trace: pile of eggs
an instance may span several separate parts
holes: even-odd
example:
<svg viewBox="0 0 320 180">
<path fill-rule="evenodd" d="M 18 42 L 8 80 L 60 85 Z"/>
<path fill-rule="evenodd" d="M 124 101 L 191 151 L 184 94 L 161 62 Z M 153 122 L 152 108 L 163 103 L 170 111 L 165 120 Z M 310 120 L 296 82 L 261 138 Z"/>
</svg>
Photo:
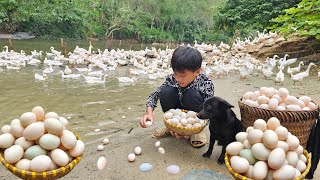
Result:
<svg viewBox="0 0 320 180">
<path fill-rule="evenodd" d="M 9 163 L 22 170 L 38 172 L 42 172 L 56 169 L 60 167 L 65 166 L 75 158 L 83 154 L 85 146 L 81 140 L 77 140 L 75 134 L 67 129 L 68 124 L 68 120 L 54 112 L 45 113 L 44 108 L 37 106 L 33 108 L 31 112 L 26 112 L 21 115 L 19 119 L 12 120 L 10 125 L 5 125 L 1 128 L 0 143 L 0 149 L 4 150 L 4 159 Z"/>
<path fill-rule="evenodd" d="M 230 164 L 234 171 L 240 173 L 246 177 L 258 180 L 268 179 L 287 180 L 300 176 L 306 169 L 307 158 L 303 153 L 304 149 L 300 144 L 299 140 L 296 136 L 291 134 L 285 127 L 281 126 L 280 121 L 276 118 L 272 117 L 267 122 L 262 119 L 257 119 L 252 126 L 248 127 L 245 132 L 239 132 L 236 136 L 236 141 L 229 144 L 226 148 L 227 153 L 231 155 L 230 160 Z"/>
<path fill-rule="evenodd" d="M 317 109 L 317 105 L 313 102 L 312 101 L 310 97 L 306 96 L 302 96 L 299 98 L 294 97 L 296 96 L 289 95 L 289 91 L 285 88 L 279 88 L 278 90 L 272 87 L 261 87 L 260 90 L 255 91 L 253 92 L 251 91 L 247 92 L 243 95 L 242 102 L 248 105 L 253 107 L 257 107 L 270 110 L 277 110 L 284 111 L 282 110 L 297 111 L 307 111 Z"/>
<path fill-rule="evenodd" d="M 188 128 L 195 127 L 197 128 L 200 127 L 205 124 L 205 120 L 202 120 L 197 117 L 197 113 L 193 111 L 189 111 L 185 112 L 180 109 L 170 109 L 169 111 L 165 113 L 163 117 L 171 124 L 175 125 L 179 127 L 184 127 Z"/>
</svg>

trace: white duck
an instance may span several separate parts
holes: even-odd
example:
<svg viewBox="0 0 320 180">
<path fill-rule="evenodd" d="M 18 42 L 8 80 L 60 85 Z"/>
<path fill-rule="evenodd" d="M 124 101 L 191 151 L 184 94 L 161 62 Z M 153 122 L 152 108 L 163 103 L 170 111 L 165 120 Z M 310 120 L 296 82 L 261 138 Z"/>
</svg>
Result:
<svg viewBox="0 0 320 180">
<path fill-rule="evenodd" d="M 103 77 L 103 79 L 100 78 L 102 77 L 98 78 L 94 77 L 90 77 L 82 75 L 85 79 L 86 81 L 86 83 L 91 84 L 104 84 L 107 76 L 109 75 L 105 74 Z"/>
<path fill-rule="evenodd" d="M 45 68 L 43 71 L 44 74 L 48 74 L 53 72 L 52 64 L 49 64 L 49 67 Z"/>
<path fill-rule="evenodd" d="M 61 56 L 61 52 L 56 50 L 55 51 L 53 46 L 50 47 L 51 53 L 52 53 L 59 56 L 60 54 Z"/>
<path fill-rule="evenodd" d="M 35 80 L 39 81 L 43 81 L 48 79 L 47 75 L 45 74 L 41 75 L 37 73 L 35 73 L 34 76 Z"/>
<path fill-rule="evenodd" d="M 266 79 L 273 75 L 273 71 L 272 70 L 268 68 L 266 69 L 262 68 L 261 71 L 264 76 L 265 80 Z"/>
<path fill-rule="evenodd" d="M 63 71 L 65 75 L 69 75 L 72 74 L 72 71 L 66 64 L 65 69 L 64 71 Z"/>
<path fill-rule="evenodd" d="M 304 65 L 303 61 L 300 61 L 298 67 L 292 68 L 289 67 L 291 66 L 288 67 L 287 72 L 288 74 L 300 72 L 301 68 L 301 65 Z"/>
<path fill-rule="evenodd" d="M 285 59 L 290 55 L 286 54 L 285 55 L 283 59 L 282 57 L 279 61 L 279 63 L 280 65 L 285 67 L 294 63 L 297 61 L 297 58 Z"/>
<path fill-rule="evenodd" d="M 130 77 L 117 77 L 118 81 L 124 83 L 131 83 L 135 82 L 136 78 L 137 77 L 128 78 Z"/>
<path fill-rule="evenodd" d="M 302 85 L 301 81 L 304 80 L 302 79 L 309 76 L 310 68 L 313 66 L 317 67 L 316 66 L 314 63 L 310 63 L 308 66 L 307 70 L 303 72 L 301 72 L 297 74 L 293 75 L 291 72 L 291 78 L 294 82 L 293 84 L 297 83 L 295 82 L 300 82 L 301 86 Z"/>
<path fill-rule="evenodd" d="M 280 69 L 278 73 L 276 74 L 275 83 L 279 83 L 283 85 L 284 77 L 284 73 L 281 71 L 285 68 L 283 66 L 279 66 L 279 70 Z"/>
<path fill-rule="evenodd" d="M 61 77 L 64 78 L 75 79 L 80 78 L 82 74 L 65 74 L 64 71 L 60 70 L 59 72 L 61 73 Z"/>
</svg>

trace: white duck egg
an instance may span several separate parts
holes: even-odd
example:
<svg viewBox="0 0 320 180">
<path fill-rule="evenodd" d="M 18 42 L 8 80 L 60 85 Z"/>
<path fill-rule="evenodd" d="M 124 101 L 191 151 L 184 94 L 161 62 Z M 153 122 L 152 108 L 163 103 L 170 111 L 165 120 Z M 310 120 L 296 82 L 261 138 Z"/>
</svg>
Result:
<svg viewBox="0 0 320 180">
<path fill-rule="evenodd" d="M 30 165 L 30 170 L 32 171 L 39 172 L 43 172 L 48 170 L 50 166 L 52 161 L 48 156 L 44 155 L 40 155 L 31 160 Z"/>
<path fill-rule="evenodd" d="M 272 87 L 268 88 L 267 89 L 266 87 L 265 92 L 264 94 L 268 97 L 270 98 L 271 97 L 275 94 L 275 89 Z"/>
<path fill-rule="evenodd" d="M 192 124 L 192 126 L 195 122 L 195 119 L 193 118 L 187 118 L 187 120 L 188 124 Z"/>
<path fill-rule="evenodd" d="M 286 142 L 282 141 L 278 141 L 277 148 L 282 148 L 286 153 L 289 149 L 289 146 Z"/>
<path fill-rule="evenodd" d="M 16 137 L 18 138 L 23 136 L 23 133 L 25 128 L 19 123 L 11 123 L 10 128 L 10 133 Z"/>
<path fill-rule="evenodd" d="M 160 147 L 159 146 L 158 151 L 160 154 L 165 154 L 165 152 L 164 148 Z"/>
<path fill-rule="evenodd" d="M 248 163 L 247 159 L 237 156 L 233 156 L 230 158 L 230 162 L 231 166 L 235 172 L 242 173 L 244 173 L 248 171 L 249 167 L 249 161 Z"/>
<path fill-rule="evenodd" d="M 150 121 L 146 121 L 145 126 L 148 128 L 152 126 L 152 122 Z"/>
<path fill-rule="evenodd" d="M 317 109 L 317 105 L 315 103 L 311 102 L 307 104 L 307 107 L 311 109 L 309 110 L 312 110 Z"/>
<path fill-rule="evenodd" d="M 67 128 L 69 123 L 67 119 L 64 117 L 60 116 L 59 119 L 59 120 L 63 125 L 66 129 Z"/>
<path fill-rule="evenodd" d="M 63 125 L 58 119 L 50 118 L 46 118 L 44 122 L 44 125 L 48 132 L 52 134 L 59 135 L 61 135 L 63 130 L 64 130 Z"/>
<path fill-rule="evenodd" d="M 298 161 L 298 162 L 296 166 L 296 170 L 297 168 L 302 174 L 306 169 L 306 165 L 303 161 L 299 160 Z"/>
<path fill-rule="evenodd" d="M 286 110 L 286 107 L 284 106 L 279 106 L 275 109 L 281 111 L 282 111 Z"/>
<path fill-rule="evenodd" d="M 252 154 L 252 153 L 250 149 L 244 149 L 239 152 L 239 156 L 244 158 L 248 161 L 250 165 L 254 165 L 257 161 Z"/>
<path fill-rule="evenodd" d="M 63 130 L 62 135 L 60 137 L 62 145 L 68 149 L 71 149 L 75 147 L 77 143 L 77 139 L 75 135 L 71 131 L 67 130 Z"/>
<path fill-rule="evenodd" d="M 271 98 L 269 102 L 269 104 L 268 104 L 270 109 L 273 110 L 277 109 L 278 105 L 278 100 L 274 98 Z"/>
<path fill-rule="evenodd" d="M 288 95 L 290 96 L 287 96 L 284 100 L 284 102 L 288 105 L 293 105 L 297 104 L 298 99 L 294 96 Z"/>
<path fill-rule="evenodd" d="M 66 166 L 69 162 L 69 158 L 66 152 L 60 149 L 54 149 L 53 151 L 52 149 L 50 156 L 53 162 L 58 165 L 61 166 Z"/>
<path fill-rule="evenodd" d="M 244 145 L 240 142 L 233 142 L 229 144 L 228 144 L 226 148 L 226 152 L 231 155 L 234 156 L 238 155 L 241 150 L 244 149 Z"/>
<path fill-rule="evenodd" d="M 186 126 L 188 122 L 187 121 L 187 120 L 183 118 L 183 119 L 180 120 L 180 122 L 182 126 Z"/>
<path fill-rule="evenodd" d="M 265 94 L 265 90 L 266 92 L 267 87 L 261 87 L 260 90 L 260 94 Z"/>
<path fill-rule="evenodd" d="M 257 98 L 257 102 L 261 105 L 262 104 L 268 104 L 270 99 L 270 98 L 263 95 L 262 95 Z"/>
<path fill-rule="evenodd" d="M 167 119 L 171 119 L 173 117 L 173 113 L 172 112 L 168 112 L 164 114 L 164 117 Z"/>
<path fill-rule="evenodd" d="M 272 149 L 276 148 L 276 147 L 278 143 L 278 137 L 276 133 L 272 130 L 266 130 L 263 135 L 263 144 L 268 148 Z"/>
<path fill-rule="evenodd" d="M 288 151 L 286 155 L 286 158 L 289 164 L 290 165 L 294 167 L 296 167 L 297 164 L 299 159 L 298 154 L 294 151 Z"/>
<path fill-rule="evenodd" d="M 32 146 L 33 144 L 34 146 L 34 141 L 30 141 L 25 139 L 24 137 L 21 137 L 17 139 L 14 144 L 17 145 L 19 145 L 25 150 Z"/>
<path fill-rule="evenodd" d="M 259 96 L 261 95 L 260 92 L 261 91 L 254 91 L 251 96 L 251 100 L 256 101 Z"/>
<path fill-rule="evenodd" d="M 266 162 L 264 161 L 259 161 L 254 165 L 253 170 L 253 179 L 260 179 L 258 180 L 262 179 L 261 180 L 266 178 L 268 174 L 268 166 Z"/>
<path fill-rule="evenodd" d="M 99 170 L 102 170 L 106 167 L 107 163 L 107 159 L 106 158 L 102 156 L 102 157 L 99 158 L 97 162 L 97 166 Z"/>
<path fill-rule="evenodd" d="M 49 112 L 46 114 L 45 115 L 44 119 L 51 118 L 55 119 L 59 119 L 59 115 L 55 112 Z"/>
<path fill-rule="evenodd" d="M 259 108 L 269 110 L 270 109 L 268 104 L 260 104 Z"/>
<path fill-rule="evenodd" d="M 242 143 L 247 139 L 248 133 L 244 132 L 241 132 L 237 133 L 235 137 L 237 141 Z"/>
<path fill-rule="evenodd" d="M 302 100 L 300 101 L 304 102 L 305 105 L 309 104 L 311 102 L 311 98 L 307 96 L 302 96 L 298 98 L 300 99 L 298 100 Z"/>
<path fill-rule="evenodd" d="M 160 141 L 157 141 L 155 144 L 156 147 L 159 147 L 161 143 Z"/>
<path fill-rule="evenodd" d="M 176 118 L 172 118 L 170 122 L 172 124 L 177 125 L 179 122 L 180 121 Z"/>
<path fill-rule="evenodd" d="M 280 104 L 283 100 L 282 97 L 278 94 L 274 94 L 272 97 L 272 98 L 277 99 Z"/>
<path fill-rule="evenodd" d="M 263 133 L 264 132 L 259 129 L 254 129 L 252 130 L 248 133 L 248 134 L 247 138 L 249 142 L 251 145 L 262 142 Z"/>
<path fill-rule="evenodd" d="M 25 151 L 24 158 L 31 160 L 36 157 L 40 155 L 46 155 L 47 153 L 48 152 L 39 145 L 35 145 L 33 146 L 32 146 Z"/>
<path fill-rule="evenodd" d="M 103 139 L 103 144 L 107 144 L 111 141 L 107 138 Z"/>
<path fill-rule="evenodd" d="M 250 104 L 251 102 L 250 106 L 255 107 L 259 107 L 259 103 L 256 101 L 251 101 Z"/>
<path fill-rule="evenodd" d="M 8 148 L 4 151 L 4 158 L 8 163 L 12 164 L 18 162 L 23 156 L 24 152 L 23 148 L 19 145 L 14 145 Z"/>
<path fill-rule="evenodd" d="M 243 144 L 245 149 L 251 149 L 252 146 L 251 145 L 247 139 L 245 140 L 244 140 Z"/>
<path fill-rule="evenodd" d="M 175 112 L 174 110 L 173 115 L 181 116 L 180 115 L 182 111 L 181 110 L 181 109 L 175 109 Z"/>
<path fill-rule="evenodd" d="M 301 111 L 301 107 L 298 105 L 295 104 L 291 104 L 286 106 L 287 110 L 292 111 Z"/>
<path fill-rule="evenodd" d="M 278 127 L 280 126 L 280 122 L 278 118 L 274 117 L 271 117 L 267 122 L 267 129 L 274 130 Z"/>
<path fill-rule="evenodd" d="M 44 123 L 42 122 L 37 122 L 33 123 L 26 127 L 24 131 L 23 132 L 23 137 L 24 137 L 28 140 L 34 140 L 38 139 L 44 134 L 45 130 Z"/>
<path fill-rule="evenodd" d="M 310 111 L 310 108 L 309 107 L 305 107 L 300 110 L 306 111 Z"/>
<path fill-rule="evenodd" d="M 249 165 L 249 169 L 248 170 L 244 175 L 249 178 L 253 178 L 253 165 Z"/>
<path fill-rule="evenodd" d="M 30 162 L 32 162 L 28 159 L 22 159 L 15 164 L 16 168 L 21 169 L 19 170 L 24 170 L 29 171 L 30 169 Z"/>
<path fill-rule="evenodd" d="M 303 161 L 305 164 L 307 161 L 307 159 L 305 155 L 303 154 L 302 153 L 299 157 L 299 160 Z"/>
<path fill-rule="evenodd" d="M 254 92 L 249 91 L 247 92 L 243 95 L 243 97 L 246 101 L 246 99 L 251 99 L 251 97 L 253 93 Z"/>
<path fill-rule="evenodd" d="M 282 140 L 286 140 L 288 136 L 288 132 L 287 128 L 284 127 L 284 126 L 280 126 L 276 128 L 275 131 L 278 136 L 278 139 L 284 141 Z"/>
<path fill-rule="evenodd" d="M 194 127 L 190 124 L 188 124 L 184 127 L 189 128 Z"/>
<path fill-rule="evenodd" d="M 5 134 L 1 134 L 0 137 L 0 148 L 7 148 L 13 145 L 15 140 L 15 138 L 12 134 L 8 133 L 3 133 Z"/>
<path fill-rule="evenodd" d="M 10 125 L 5 125 L 1 128 L 1 132 L 2 134 L 6 133 L 10 133 Z"/>
<path fill-rule="evenodd" d="M 97 149 L 98 151 L 102 151 L 104 148 L 104 146 L 102 145 L 98 145 Z"/>
<path fill-rule="evenodd" d="M 40 106 L 37 106 L 33 108 L 32 111 L 36 116 L 37 121 L 42 121 L 44 119 L 45 113 L 44 109 Z"/>
<path fill-rule="evenodd" d="M 298 98 L 297 105 L 299 105 L 301 109 L 305 107 L 305 106 L 304 102 L 299 99 Z"/>
<path fill-rule="evenodd" d="M 181 112 L 180 117 L 186 119 L 187 118 L 187 114 L 185 112 Z"/>
<path fill-rule="evenodd" d="M 285 151 L 281 148 L 274 148 L 276 149 L 272 150 L 268 158 L 268 161 L 267 161 L 270 168 L 274 169 L 278 169 L 283 165 L 286 158 L 286 156 Z"/>
<path fill-rule="evenodd" d="M 201 127 L 201 124 L 199 123 L 195 123 L 194 122 L 193 127 L 197 128 Z"/>
<path fill-rule="evenodd" d="M 74 148 L 69 150 L 71 156 L 73 157 L 77 157 L 83 154 L 85 148 L 85 144 L 80 140 L 77 140 L 76 144 Z"/>
<path fill-rule="evenodd" d="M 44 134 L 44 135 L 40 137 L 39 142 L 40 146 L 45 149 L 48 150 L 52 150 L 56 148 L 60 145 L 60 138 L 58 136 L 51 134 Z"/>
<path fill-rule="evenodd" d="M 297 149 L 296 148 L 295 153 L 296 151 L 299 157 L 302 153 L 303 155 L 303 148 L 300 144 Z"/>
<path fill-rule="evenodd" d="M 22 114 L 19 119 L 20 119 L 20 122 L 23 127 L 26 127 L 30 124 L 36 122 L 37 118 L 35 114 L 31 112 L 26 112 Z"/>
<path fill-rule="evenodd" d="M 175 110 L 176 109 L 170 109 L 169 112 L 173 113 Z"/>
<path fill-rule="evenodd" d="M 284 100 L 289 94 L 289 91 L 285 88 L 279 88 L 278 93 Z"/>
<path fill-rule="evenodd" d="M 261 129 L 259 130 L 263 131 L 267 130 L 267 124 L 265 120 L 261 119 L 257 119 L 257 121 L 256 119 L 253 125 L 254 128 L 257 129 Z"/>
<path fill-rule="evenodd" d="M 283 165 L 282 167 L 274 171 L 273 175 L 273 179 L 293 179 L 295 175 L 295 168 L 289 165 Z"/>
<path fill-rule="evenodd" d="M 248 128 L 247 126 L 246 132 L 248 133 L 255 128 L 253 126 L 249 126 Z"/>
<path fill-rule="evenodd" d="M 262 143 L 257 143 L 253 145 L 251 149 L 253 155 L 256 159 L 264 161 L 268 159 L 268 155 L 269 156 L 271 151 Z"/>
<path fill-rule="evenodd" d="M 141 147 L 136 147 L 134 151 L 136 155 L 140 155 L 142 151 Z"/>
<path fill-rule="evenodd" d="M 205 120 L 201 120 L 200 119 L 199 124 L 204 125 L 205 124 Z"/>
<path fill-rule="evenodd" d="M 295 136 L 293 135 L 288 135 L 287 139 L 286 140 L 287 145 L 288 143 L 289 149 L 289 150 L 293 150 L 293 151 L 297 149 L 299 147 L 300 143 L 299 139 Z"/>
<path fill-rule="evenodd" d="M 196 112 L 192 111 L 188 111 L 187 114 L 187 118 L 195 118 L 196 116 Z"/>
<path fill-rule="evenodd" d="M 129 162 L 133 162 L 134 161 L 136 157 L 134 153 L 130 153 L 128 156 L 128 160 Z"/>
<path fill-rule="evenodd" d="M 296 178 L 300 176 L 301 174 L 301 172 L 297 169 L 295 167 L 296 174 L 295 172 L 295 177 L 293 178 Z"/>
</svg>

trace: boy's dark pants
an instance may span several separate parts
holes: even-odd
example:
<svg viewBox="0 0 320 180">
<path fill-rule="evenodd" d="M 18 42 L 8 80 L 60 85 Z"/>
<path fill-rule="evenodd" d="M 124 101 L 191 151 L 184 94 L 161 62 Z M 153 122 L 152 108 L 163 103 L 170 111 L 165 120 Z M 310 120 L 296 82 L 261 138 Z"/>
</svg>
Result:
<svg viewBox="0 0 320 180">
<path fill-rule="evenodd" d="M 178 109 L 176 108 L 182 109 L 191 110 L 199 113 L 203 106 L 204 100 L 203 96 L 201 94 L 198 90 L 194 89 L 189 89 L 184 92 L 182 100 L 182 105 L 180 102 L 178 93 L 178 89 L 170 86 L 166 86 L 161 89 L 160 96 L 160 102 L 163 112 L 165 112 L 171 109 Z"/>
</svg>

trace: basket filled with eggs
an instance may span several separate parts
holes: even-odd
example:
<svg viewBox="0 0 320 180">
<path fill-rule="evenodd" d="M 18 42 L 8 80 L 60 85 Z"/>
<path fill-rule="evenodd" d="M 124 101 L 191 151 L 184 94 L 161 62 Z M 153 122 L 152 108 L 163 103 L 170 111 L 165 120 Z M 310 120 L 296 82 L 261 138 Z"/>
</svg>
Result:
<svg viewBox="0 0 320 180">
<path fill-rule="evenodd" d="M 67 129 L 68 125 L 68 120 L 54 112 L 49 112 L 45 114 L 44 109 L 39 106 L 35 106 L 31 112 L 26 112 L 21 115 L 19 119 L 15 119 L 11 121 L 10 125 L 5 125 L 1 128 L 0 141 L 0 161 L 10 172 L 23 179 L 57 179 L 69 173 L 80 161 L 84 151 L 85 146 L 76 133 Z"/>
<path fill-rule="evenodd" d="M 257 119 L 268 119 L 272 117 L 276 117 L 280 120 L 281 124 L 298 137 L 302 146 L 306 147 L 307 142 L 313 126 L 315 125 L 317 117 L 319 116 L 319 109 L 318 104 L 313 101 L 310 97 L 306 96 L 297 97 L 290 95 L 288 90 L 285 88 L 279 88 L 278 90 L 272 87 L 261 87 L 260 90 L 246 92 L 243 96 L 238 102 L 240 110 L 241 118 L 242 123 L 245 128 L 252 126 L 253 122 Z"/>
<path fill-rule="evenodd" d="M 239 132 L 236 136 L 236 141 L 231 143 L 226 147 L 225 162 L 229 171 L 235 179 L 241 180 L 246 179 L 250 180 L 253 179 L 260 180 L 267 179 L 286 180 L 293 179 L 297 180 L 304 179 L 311 167 L 311 158 L 307 151 L 300 145 L 300 141 L 295 135 L 290 133 L 286 128 L 281 125 L 280 121 L 275 116 L 266 121 L 262 119 L 257 119 L 253 124 L 253 126 L 249 126 L 246 130 L 246 132 Z"/>
<path fill-rule="evenodd" d="M 199 133 L 203 130 L 206 125 L 206 120 L 199 119 L 196 112 L 192 111 L 185 110 L 179 109 L 171 109 L 165 113 L 163 117 L 164 123 L 168 129 L 180 135 L 188 136 Z"/>
</svg>

